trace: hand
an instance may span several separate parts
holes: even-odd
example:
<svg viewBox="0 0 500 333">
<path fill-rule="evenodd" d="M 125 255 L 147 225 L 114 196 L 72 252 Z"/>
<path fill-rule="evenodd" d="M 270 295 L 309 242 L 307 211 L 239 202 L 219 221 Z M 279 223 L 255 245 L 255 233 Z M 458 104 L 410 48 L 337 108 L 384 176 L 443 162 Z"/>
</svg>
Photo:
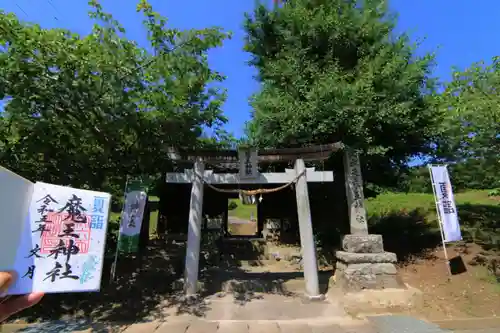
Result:
<svg viewBox="0 0 500 333">
<path fill-rule="evenodd" d="M 43 293 L 38 292 L 20 296 L 10 299 L 8 298 L 0 299 L 0 323 L 2 322 L 10 316 L 22 310 L 30 307 L 36 304 L 41 300 L 44 295 Z M 15 279 L 15 273 L 9 272 L 0 272 L 0 293 L 6 292 Z"/>
</svg>

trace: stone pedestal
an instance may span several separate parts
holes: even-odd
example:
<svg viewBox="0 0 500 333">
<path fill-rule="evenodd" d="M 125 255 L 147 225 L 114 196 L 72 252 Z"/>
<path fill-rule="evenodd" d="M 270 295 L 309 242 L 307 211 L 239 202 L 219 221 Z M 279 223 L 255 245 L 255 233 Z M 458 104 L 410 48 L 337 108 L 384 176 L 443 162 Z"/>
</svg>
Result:
<svg viewBox="0 0 500 333">
<path fill-rule="evenodd" d="M 344 291 L 349 292 L 359 291 L 369 289 L 407 288 L 397 274 L 397 270 L 395 265 L 397 258 L 394 253 L 384 251 L 382 236 L 370 234 L 371 235 L 346 235 L 343 240 L 343 251 L 338 251 L 336 254 L 337 259 L 335 276 L 338 284 Z"/>
<path fill-rule="evenodd" d="M 395 264 L 397 261 L 396 254 L 384 251 L 382 236 L 369 234 L 366 212 L 364 205 L 363 184 L 359 156 L 359 152 L 347 148 L 344 153 L 344 163 L 345 185 L 349 216 L 351 234 L 344 237 L 343 242 L 343 250 L 336 253 L 337 259 L 335 279 L 344 291 L 349 292 L 369 289 L 373 290 L 391 288 L 407 288 L 398 276 Z"/>
</svg>

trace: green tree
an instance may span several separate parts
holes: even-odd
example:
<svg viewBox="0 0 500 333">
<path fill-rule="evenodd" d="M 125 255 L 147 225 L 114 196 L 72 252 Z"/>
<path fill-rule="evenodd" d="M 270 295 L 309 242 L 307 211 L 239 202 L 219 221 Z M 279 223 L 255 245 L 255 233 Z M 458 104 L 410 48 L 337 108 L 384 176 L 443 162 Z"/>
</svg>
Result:
<svg viewBox="0 0 500 333">
<path fill-rule="evenodd" d="M 415 55 L 415 47 L 405 34 L 398 35 L 394 32 L 395 18 L 388 12 L 386 0 L 351 1 L 337 0 L 290 0 L 282 5 L 269 8 L 263 5 L 258 5 L 252 14 L 247 15 L 245 25 L 247 36 L 246 50 L 252 54 L 251 64 L 257 68 L 261 89 L 252 99 L 253 117 L 248 127 L 248 135 L 255 144 L 261 146 L 300 146 L 315 143 L 326 143 L 339 141 L 363 151 L 365 167 L 373 171 L 372 175 L 388 170 L 399 171 L 398 166 L 404 166 L 410 156 L 430 152 L 438 127 L 441 114 L 430 107 L 428 95 L 434 91 L 434 82 L 429 78 L 434 58 L 430 53 L 420 57 Z"/>
<path fill-rule="evenodd" d="M 499 155 L 500 147 L 500 96 L 498 92 L 500 88 L 500 58 L 496 57 L 489 66 L 482 63 L 476 63 L 463 71 L 455 70 L 451 82 L 445 85 L 445 91 L 437 97 L 436 102 L 439 108 L 445 111 L 446 117 L 444 135 L 438 143 L 438 147 L 441 158 L 448 163 L 470 159 L 483 159 L 489 163 L 499 165 L 500 161 Z"/>
<path fill-rule="evenodd" d="M 126 38 L 124 28 L 101 8 L 99 3 L 95 0 L 88 2 L 92 7 L 91 16 L 96 22 L 91 34 L 83 36 L 61 29 L 46 29 L 19 21 L 16 15 L 0 12 L 0 99 L 10 98 L 0 118 L 0 157 L 2 164 L 31 179 L 82 187 L 122 191 L 125 175 L 154 174 L 165 171 L 169 164 L 168 151 L 169 146 L 197 147 L 206 144 L 204 140 L 199 140 L 203 128 L 213 128 L 216 135 L 225 135 L 221 128 L 226 121 L 220 107 L 225 99 L 225 92 L 218 85 L 225 77 L 208 67 L 207 52 L 212 47 L 220 46 L 228 34 L 217 28 L 181 31 L 167 27 L 167 21 L 152 9 L 146 1 L 141 1 L 137 9 L 144 14 L 144 23 L 153 53 Z"/>
<path fill-rule="evenodd" d="M 500 172 L 500 97 L 498 93 L 500 86 L 500 58 L 492 58 L 491 64 L 485 66 L 484 62 L 475 63 L 463 71 L 455 69 L 451 81 L 444 85 L 444 91 L 435 98 L 436 107 L 445 115 L 442 126 L 443 130 L 442 135 L 436 142 L 437 150 L 436 162 L 449 164 L 453 179 L 454 185 L 457 189 L 479 189 L 500 187 L 500 181 L 498 176 Z"/>
</svg>

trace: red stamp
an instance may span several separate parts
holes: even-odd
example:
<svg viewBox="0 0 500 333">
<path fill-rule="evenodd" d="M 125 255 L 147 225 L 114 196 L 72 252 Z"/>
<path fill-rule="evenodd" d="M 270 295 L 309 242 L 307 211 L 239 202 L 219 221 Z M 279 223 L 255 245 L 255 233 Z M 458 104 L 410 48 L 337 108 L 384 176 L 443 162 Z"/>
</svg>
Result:
<svg viewBox="0 0 500 333">
<path fill-rule="evenodd" d="M 91 217 L 86 215 L 86 223 L 73 223 L 69 217 L 68 219 L 69 214 L 65 212 L 60 213 L 52 212 L 48 212 L 46 222 L 45 229 L 42 233 L 41 238 L 41 254 L 50 254 L 50 251 L 53 250 L 59 246 L 61 239 L 65 242 L 66 247 L 69 247 L 70 238 L 74 240 L 74 245 L 79 248 L 79 253 L 88 253 L 89 247 L 91 230 L 90 225 Z"/>
</svg>

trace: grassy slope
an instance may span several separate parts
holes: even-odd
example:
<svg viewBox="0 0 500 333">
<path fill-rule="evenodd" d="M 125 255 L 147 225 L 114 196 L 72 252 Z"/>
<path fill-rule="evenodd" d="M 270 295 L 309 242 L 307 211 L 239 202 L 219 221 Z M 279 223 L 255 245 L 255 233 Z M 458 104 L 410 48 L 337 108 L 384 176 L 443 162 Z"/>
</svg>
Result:
<svg viewBox="0 0 500 333">
<path fill-rule="evenodd" d="M 470 237 L 474 239 L 484 240 L 486 238 L 493 243 L 500 242 L 498 232 L 496 232 L 498 222 L 500 221 L 500 202 L 494 198 L 488 197 L 488 190 L 479 190 L 454 194 L 461 226 L 465 233 L 463 237 Z M 393 215 L 403 215 L 415 213 L 434 228 L 437 228 L 437 217 L 434 199 L 432 194 L 408 193 L 385 193 L 373 198 L 368 199 L 366 203 L 368 217 L 373 220 L 377 220 L 384 216 Z"/>
<path fill-rule="evenodd" d="M 365 201 L 369 218 L 375 219 L 392 214 L 406 214 L 417 211 L 428 224 L 435 228 L 437 227 L 437 220 L 434 199 L 432 194 L 410 193 L 385 193 Z M 455 194 L 455 198 L 460 220 L 464 228 L 468 230 L 476 230 L 480 228 L 479 232 L 490 229 L 495 232 L 495 222 L 500 221 L 500 201 L 488 197 L 488 190 L 482 190 L 480 191 L 469 191 Z M 237 204 L 236 208 L 228 211 L 228 215 L 243 219 L 249 219 L 252 211 L 257 215 L 257 210 L 255 205 L 243 205 L 239 199 L 229 199 Z M 150 233 L 153 234 L 156 229 L 158 213 L 157 205 L 151 212 L 150 223 Z M 120 216 L 120 212 L 112 212 L 110 218 L 110 223 L 115 223 Z M 156 197 L 150 197 L 150 201 L 154 202 L 160 200 Z M 479 234 L 479 238 L 483 237 Z"/>
<path fill-rule="evenodd" d="M 375 198 L 371 198 L 366 201 L 368 215 L 376 214 L 379 215 L 402 210 L 410 211 L 416 209 L 420 209 L 428 213 L 429 221 L 436 221 L 436 211 L 434 198 L 432 194 L 412 193 L 384 193 Z M 498 202 L 488 197 L 488 190 L 483 190 L 481 191 L 469 191 L 455 194 L 455 199 L 457 206 L 468 204 L 476 204 L 490 206 L 498 206 Z"/>
<path fill-rule="evenodd" d="M 255 205 L 244 205 L 242 204 L 240 199 L 231 199 L 227 202 L 234 202 L 238 205 L 237 206 L 236 208 L 232 210 L 228 210 L 228 215 L 242 219 L 249 219 L 253 211 L 253 213 L 256 218 L 257 214 L 257 206 Z"/>
</svg>

